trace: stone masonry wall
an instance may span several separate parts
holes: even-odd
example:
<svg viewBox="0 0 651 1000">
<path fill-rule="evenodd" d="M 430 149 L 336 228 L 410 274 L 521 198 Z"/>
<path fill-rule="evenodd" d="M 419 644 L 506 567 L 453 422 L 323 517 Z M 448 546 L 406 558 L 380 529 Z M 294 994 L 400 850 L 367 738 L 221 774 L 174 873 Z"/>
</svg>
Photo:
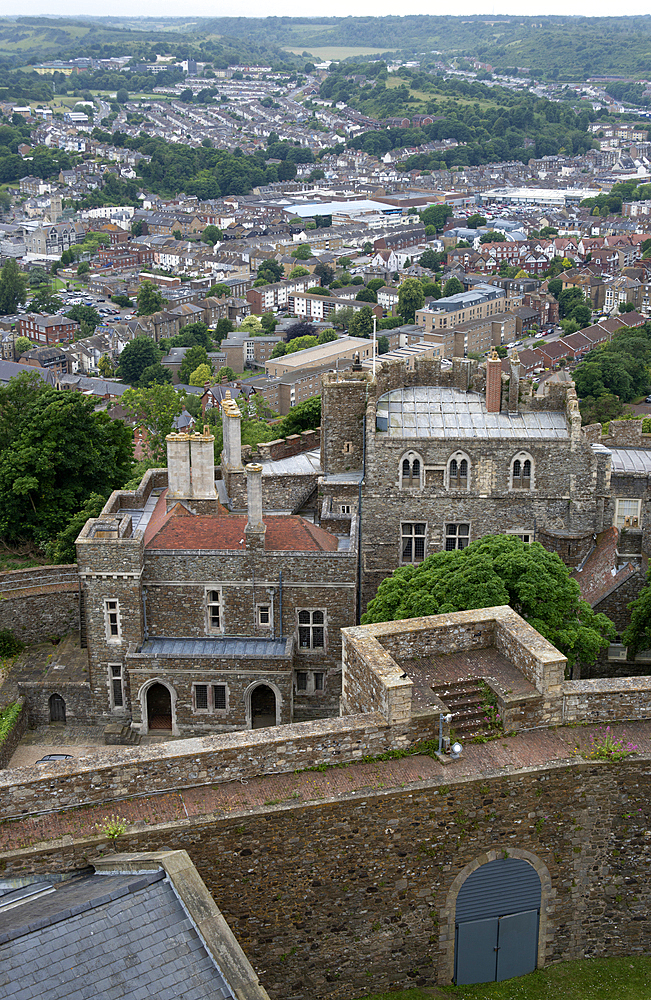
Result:
<svg viewBox="0 0 651 1000">
<path fill-rule="evenodd" d="M 369 714 L 190 739 L 178 743 L 170 742 L 150 747 L 107 751 L 100 761 L 96 758 L 61 762 L 35 776 L 33 767 L 7 770 L 0 778 L 0 815 L 5 819 L 28 813 L 51 810 L 53 802 L 63 809 L 147 793 L 249 778 L 260 774 L 290 772 L 295 769 L 360 759 L 363 755 L 376 755 L 388 749 L 408 746 L 426 736 L 421 726 L 389 728 L 380 714 Z"/>
<path fill-rule="evenodd" d="M 525 858 L 539 873 L 543 887 L 540 954 L 545 963 L 588 957 L 640 954 L 648 952 L 648 914 L 651 907 L 651 808 L 648 793 L 650 759 L 634 758 L 620 763 L 566 762 L 494 776 L 456 779 L 452 766 L 439 779 L 394 790 L 369 789 L 366 794 L 305 804 L 294 802 L 140 829 L 119 839 L 121 852 L 186 849 L 273 1000 L 344 1000 L 391 989 L 451 982 L 456 891 L 473 866 L 501 856 Z M 85 866 L 98 850 L 112 850 L 100 836 L 77 841 L 72 838 L 3 855 L 5 875 L 72 870 Z"/>
<path fill-rule="evenodd" d="M 568 681 L 563 684 L 563 722 L 597 722 L 610 723 L 616 721 L 651 718 L 651 677 L 645 676 L 591 679 Z"/>
<path fill-rule="evenodd" d="M 29 569 L 12 571 L 0 574 L 0 629 L 10 629 L 19 639 L 28 644 L 46 641 L 52 636 L 62 636 L 72 629 L 79 628 L 79 578 L 76 565 L 41 566 Z"/>
</svg>

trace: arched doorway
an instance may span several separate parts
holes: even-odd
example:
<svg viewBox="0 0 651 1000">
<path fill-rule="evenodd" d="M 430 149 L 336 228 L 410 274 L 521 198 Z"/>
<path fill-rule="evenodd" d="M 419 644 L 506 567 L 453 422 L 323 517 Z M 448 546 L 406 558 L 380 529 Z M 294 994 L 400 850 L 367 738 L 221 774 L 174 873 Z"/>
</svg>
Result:
<svg viewBox="0 0 651 1000">
<path fill-rule="evenodd" d="M 270 727 L 276 725 L 277 718 L 276 713 L 276 697 L 272 688 L 264 684 L 260 684 L 253 689 L 251 693 L 251 728 L 254 729 Z"/>
<path fill-rule="evenodd" d="M 49 697 L 49 714 L 50 722 L 66 722 L 66 706 L 65 701 L 59 694 L 55 693 Z"/>
<path fill-rule="evenodd" d="M 533 866 L 521 857 L 498 858 L 481 865 L 468 876 L 460 887 L 456 901 L 455 922 L 455 982 L 460 985 L 504 980 L 531 972 L 537 965 L 542 889 L 541 878 Z"/>
<path fill-rule="evenodd" d="M 147 721 L 148 731 L 172 731 L 172 703 L 170 690 L 163 684 L 156 682 L 146 691 Z"/>
</svg>

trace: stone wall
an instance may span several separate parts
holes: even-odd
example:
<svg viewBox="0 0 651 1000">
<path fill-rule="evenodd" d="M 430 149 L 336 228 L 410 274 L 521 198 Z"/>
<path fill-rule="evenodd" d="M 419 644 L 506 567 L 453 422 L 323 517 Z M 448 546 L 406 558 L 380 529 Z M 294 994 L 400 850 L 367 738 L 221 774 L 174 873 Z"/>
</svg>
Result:
<svg viewBox="0 0 651 1000">
<path fill-rule="evenodd" d="M 120 852 L 186 849 L 273 1000 L 343 1000 L 392 989 L 449 983 L 452 975 L 455 900 L 460 886 L 477 864 L 503 857 L 525 858 L 539 873 L 543 887 L 539 964 L 589 957 L 641 954 L 648 951 L 648 915 L 651 904 L 650 844 L 651 808 L 647 791 L 650 760 L 644 756 L 617 763 L 574 761 L 472 778 L 456 778 L 451 766 L 436 780 L 304 804 L 293 801 L 195 820 L 143 827 L 120 838 Z M 91 862 L 97 851 L 112 850 L 105 838 L 66 839 L 3 855 L 5 875 L 69 871 Z"/>
<path fill-rule="evenodd" d="M 156 746 L 106 751 L 99 757 L 62 762 L 35 775 L 33 767 L 7 770 L 0 779 L 0 814 L 4 819 L 52 809 L 53 801 L 61 809 L 75 808 L 84 804 L 101 803 L 142 794 L 250 778 L 261 774 L 291 772 L 296 769 L 361 759 L 365 755 L 377 755 L 391 748 L 405 747 L 424 737 L 423 726 L 389 728 L 380 714 L 369 714 L 184 740 L 180 743 L 169 742 Z"/>
<path fill-rule="evenodd" d="M 259 457 L 259 461 L 278 460 L 294 456 L 301 453 L 319 448 L 321 437 L 321 427 L 314 429 L 306 430 L 298 434 L 290 435 L 285 438 L 262 442 L 257 445 L 253 453 Z"/>
<path fill-rule="evenodd" d="M 575 681 L 566 681 L 563 685 L 563 722 L 597 722 L 610 723 L 624 720 L 628 721 L 651 718 L 651 677 L 646 676 L 590 679 Z"/>
<path fill-rule="evenodd" d="M 60 681 L 49 675 L 44 681 L 18 681 L 18 688 L 23 699 L 31 726 L 44 726 L 50 722 L 50 709 L 49 700 L 52 695 L 59 695 L 65 702 L 66 724 L 87 725 L 95 721 L 95 713 L 92 706 L 92 697 L 89 685 L 83 681 Z"/>
<path fill-rule="evenodd" d="M 316 511 L 316 500 L 317 478 L 316 474 L 275 474 L 271 476 L 262 475 L 263 511 L 272 511 L 297 512 L 307 501 L 312 493 L 316 494 L 312 505 Z M 246 511 L 248 507 L 246 473 L 229 473 L 228 480 L 229 497 L 233 511 Z"/>
<path fill-rule="evenodd" d="M 41 566 L 28 569 L 11 571 L 0 574 L 0 629 L 9 629 L 22 641 L 29 644 L 47 641 L 50 637 L 65 635 L 68 631 L 79 627 L 79 578 L 76 565 Z"/>
</svg>

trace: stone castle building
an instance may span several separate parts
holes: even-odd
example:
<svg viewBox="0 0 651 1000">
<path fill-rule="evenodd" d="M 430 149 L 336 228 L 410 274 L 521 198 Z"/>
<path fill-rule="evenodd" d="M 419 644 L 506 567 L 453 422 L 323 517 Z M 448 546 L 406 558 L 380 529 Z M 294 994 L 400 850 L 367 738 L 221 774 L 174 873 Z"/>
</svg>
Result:
<svg viewBox="0 0 651 1000">
<path fill-rule="evenodd" d="M 346 529 L 328 530 L 288 510 L 263 512 L 263 464 L 241 464 L 240 411 L 232 399 L 224 403 L 224 478 L 215 482 L 214 439 L 208 432 L 168 436 L 168 470 L 149 470 L 137 492 L 114 492 L 100 517 L 87 522 L 76 543 L 83 598 L 84 640 L 87 644 L 92 713 L 96 719 L 128 724 L 142 735 L 159 729 L 185 735 L 266 726 L 337 713 L 340 687 L 341 628 L 355 622 L 356 580 L 356 518 L 346 520 Z"/>
<path fill-rule="evenodd" d="M 529 382 L 520 381 L 518 358 L 512 361 L 510 376 L 503 376 L 496 353 L 481 370 L 471 359 L 454 359 L 451 369 L 444 371 L 437 359 L 418 362 L 412 373 L 386 365 L 375 376 L 363 371 L 332 373 L 324 378 L 321 450 L 323 473 L 321 485 L 325 510 L 358 511 L 361 552 L 361 607 L 372 598 L 380 582 L 398 566 L 419 563 L 432 551 L 461 549 L 484 534 L 513 533 L 526 542 L 539 541 L 547 548 L 557 551 L 568 565 L 576 566 L 588 555 L 596 535 L 603 530 L 610 493 L 610 452 L 582 429 L 574 384 L 551 386 L 545 397 L 532 396 Z"/>
<path fill-rule="evenodd" d="M 33 717 L 45 722 L 51 696 L 67 701 L 70 718 L 109 723 L 109 738 L 118 742 L 160 730 L 182 735 L 229 731 L 339 715 L 341 687 L 341 629 L 356 624 L 383 579 L 399 566 L 418 564 L 433 552 L 460 549 L 486 534 L 509 533 L 557 552 L 573 571 L 586 601 L 613 619 L 620 634 L 627 624 L 627 607 L 643 585 L 651 539 L 651 447 L 639 421 L 612 422 L 607 437 L 599 425 L 582 429 L 573 383 L 548 384 L 545 396 L 534 396 L 516 357 L 505 375 L 496 356 L 483 365 L 459 357 L 445 370 L 438 359 L 416 359 L 412 370 L 397 362 L 381 363 L 375 373 L 360 366 L 323 376 L 320 452 L 313 433 L 260 446 L 254 462 L 243 465 L 239 407 L 227 396 L 222 403 L 224 442 L 220 466 L 214 466 L 214 440 L 207 431 L 168 437 L 168 468 L 148 471 L 137 490 L 114 492 L 99 518 L 88 521 L 77 541 L 78 564 L 67 568 L 68 577 L 48 583 L 69 620 L 77 594 L 87 672 L 64 692 L 64 676 L 51 674 L 27 692 Z M 598 672 L 641 673 L 648 667 L 627 661 L 625 648 L 614 643 Z M 20 592 L 13 583 L 0 607 L 0 623 L 10 626 Z M 25 572 L 25 597 L 34 601 L 32 571 Z M 58 631 L 48 618 L 47 634 Z"/>
</svg>

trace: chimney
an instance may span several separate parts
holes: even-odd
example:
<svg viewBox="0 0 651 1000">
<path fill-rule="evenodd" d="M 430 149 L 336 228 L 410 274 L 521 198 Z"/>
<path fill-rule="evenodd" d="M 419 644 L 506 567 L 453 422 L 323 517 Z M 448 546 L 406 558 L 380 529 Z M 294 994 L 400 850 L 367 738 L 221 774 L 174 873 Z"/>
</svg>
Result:
<svg viewBox="0 0 651 1000">
<path fill-rule="evenodd" d="M 520 381 L 521 363 L 517 351 L 514 350 L 510 358 L 509 406 L 509 413 L 517 413 L 519 409 L 519 395 Z"/>
<path fill-rule="evenodd" d="M 494 348 L 491 355 L 487 360 L 486 365 L 486 404 L 488 412 L 499 413 L 501 408 L 501 380 L 502 374 L 501 361 Z"/>
<path fill-rule="evenodd" d="M 266 531 L 266 527 L 263 522 L 262 511 L 262 465 L 255 463 L 250 463 L 246 465 L 247 483 L 247 523 L 245 531 L 247 542 L 247 550 L 256 549 L 264 549 L 264 539 Z"/>
<path fill-rule="evenodd" d="M 222 463 L 227 471 L 242 471 L 241 448 L 241 413 L 237 404 L 231 397 L 230 390 L 226 390 L 222 403 L 223 431 L 223 442 Z"/>
<path fill-rule="evenodd" d="M 168 498 L 187 498 L 191 496 L 192 489 L 191 485 L 189 435 L 182 433 L 172 433 L 166 436 L 167 448 L 168 472 Z"/>
<path fill-rule="evenodd" d="M 204 425 L 203 434 L 196 432 L 190 438 L 192 490 L 193 497 L 197 499 L 216 499 L 214 468 L 214 436 L 210 433 L 208 425 Z"/>
</svg>

